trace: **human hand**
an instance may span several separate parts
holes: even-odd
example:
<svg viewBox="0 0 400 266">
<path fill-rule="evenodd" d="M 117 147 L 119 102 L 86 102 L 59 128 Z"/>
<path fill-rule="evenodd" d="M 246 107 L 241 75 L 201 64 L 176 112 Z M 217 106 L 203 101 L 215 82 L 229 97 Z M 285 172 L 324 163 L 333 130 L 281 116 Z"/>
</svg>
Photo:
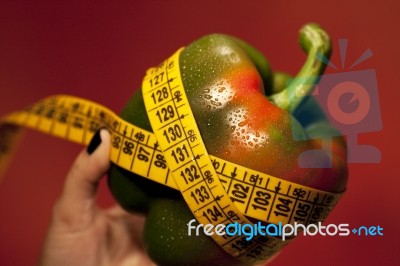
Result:
<svg viewBox="0 0 400 266">
<path fill-rule="evenodd" d="M 155 265 L 146 254 L 141 244 L 141 234 L 144 222 L 144 217 L 130 215 L 117 206 L 104 210 L 98 207 L 96 203 L 96 198 L 98 183 L 109 167 L 110 134 L 103 128 L 95 134 L 87 149 L 82 151 L 75 161 L 66 178 L 62 194 L 54 206 L 52 218 L 42 250 L 40 261 L 41 266 L 83 265 L 87 266 L 116 265 Z"/>
</svg>

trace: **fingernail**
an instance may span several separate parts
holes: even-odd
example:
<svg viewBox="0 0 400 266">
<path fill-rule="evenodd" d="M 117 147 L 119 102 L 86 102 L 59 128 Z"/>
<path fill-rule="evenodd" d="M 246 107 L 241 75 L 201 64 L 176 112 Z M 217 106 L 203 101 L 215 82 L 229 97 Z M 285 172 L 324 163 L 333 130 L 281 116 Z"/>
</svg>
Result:
<svg viewBox="0 0 400 266">
<path fill-rule="evenodd" d="M 87 148 L 87 153 L 90 155 L 94 152 L 101 143 L 102 140 L 101 139 L 100 133 L 101 129 L 100 129 L 96 131 L 96 132 L 93 136 Z"/>
</svg>

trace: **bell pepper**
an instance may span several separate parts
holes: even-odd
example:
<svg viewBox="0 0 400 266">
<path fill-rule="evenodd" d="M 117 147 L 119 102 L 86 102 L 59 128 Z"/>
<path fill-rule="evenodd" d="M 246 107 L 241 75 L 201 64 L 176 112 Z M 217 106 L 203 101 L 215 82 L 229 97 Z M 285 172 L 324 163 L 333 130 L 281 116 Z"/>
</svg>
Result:
<svg viewBox="0 0 400 266">
<path fill-rule="evenodd" d="M 180 67 L 183 84 L 198 126 L 209 154 L 264 173 L 314 188 L 334 192 L 344 192 L 347 180 L 346 145 L 342 137 L 332 138 L 332 131 L 336 130 L 330 125 L 315 100 L 311 98 L 306 102 L 302 96 L 310 94 L 326 66 L 318 59 L 321 55 L 329 58 L 331 49 L 329 36 L 317 24 L 309 24 L 300 29 L 300 45 L 308 55 L 307 60 L 294 80 L 287 74 L 271 71 L 270 65 L 260 52 L 245 42 L 234 37 L 221 34 L 214 34 L 203 37 L 186 47 L 180 55 Z M 150 257 L 159 265 L 244 265 L 223 250 L 209 237 L 203 234 L 196 236 L 188 236 L 187 223 L 194 218 L 179 192 L 136 175 L 114 165 L 110 169 L 108 181 L 111 192 L 121 206 L 129 212 L 143 214 L 147 216 L 143 237 L 144 245 Z M 144 105 L 141 88 L 134 93 L 122 111 L 121 117 L 129 122 L 146 130 L 152 131 Z M 325 149 L 320 140 L 332 140 L 332 146 L 320 156 L 309 156 L 308 160 L 323 165 L 330 162 L 331 167 L 300 167 L 298 158 L 304 151 L 316 149 Z"/>
</svg>

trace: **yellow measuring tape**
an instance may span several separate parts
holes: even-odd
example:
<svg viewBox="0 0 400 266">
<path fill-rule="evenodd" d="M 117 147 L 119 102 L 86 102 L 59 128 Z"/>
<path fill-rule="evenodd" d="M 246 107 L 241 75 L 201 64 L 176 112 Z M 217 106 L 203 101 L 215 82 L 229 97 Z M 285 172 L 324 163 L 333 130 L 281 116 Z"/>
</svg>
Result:
<svg viewBox="0 0 400 266">
<path fill-rule="evenodd" d="M 142 84 L 143 97 L 151 125 L 154 133 L 142 129 L 123 120 L 107 108 L 91 101 L 71 96 L 62 95 L 49 97 L 25 109 L 10 114 L 0 119 L 0 175 L 4 170 L 19 136 L 20 126 L 24 126 L 79 143 L 87 145 L 96 131 L 104 126 L 110 131 L 112 142 L 110 160 L 120 167 L 149 179 L 181 191 L 183 197 L 199 223 L 208 224 L 252 223 L 245 217 L 250 217 L 264 222 L 278 224 L 296 223 L 308 224 L 323 221 L 338 201 L 341 195 L 315 189 L 284 180 L 240 166 L 208 154 L 190 107 L 181 78 L 179 64 L 180 49 L 171 57 L 157 67 L 148 70 Z M 257 263 L 264 261 L 286 244 L 278 238 L 258 236 L 247 242 L 243 236 L 220 236 L 214 233 L 213 238 L 219 245 L 233 256 L 247 262 Z"/>
</svg>

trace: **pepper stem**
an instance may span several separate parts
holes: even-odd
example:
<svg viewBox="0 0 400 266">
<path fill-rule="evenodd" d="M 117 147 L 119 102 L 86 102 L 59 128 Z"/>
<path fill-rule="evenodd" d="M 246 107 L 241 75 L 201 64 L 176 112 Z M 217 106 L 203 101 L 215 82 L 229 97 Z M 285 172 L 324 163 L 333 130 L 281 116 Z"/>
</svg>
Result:
<svg viewBox="0 0 400 266">
<path fill-rule="evenodd" d="M 331 44 L 329 35 L 317 24 L 307 24 L 300 30 L 299 37 L 299 41 L 302 48 L 308 55 L 305 63 L 299 72 L 293 80 L 291 80 L 289 86 L 281 92 L 274 94 L 269 97 L 269 100 L 280 108 L 292 113 L 299 107 L 305 97 L 304 96 L 310 95 L 318 82 L 320 75 L 324 72 L 326 65 L 323 61 L 324 61 L 330 58 L 331 50 Z"/>
</svg>

